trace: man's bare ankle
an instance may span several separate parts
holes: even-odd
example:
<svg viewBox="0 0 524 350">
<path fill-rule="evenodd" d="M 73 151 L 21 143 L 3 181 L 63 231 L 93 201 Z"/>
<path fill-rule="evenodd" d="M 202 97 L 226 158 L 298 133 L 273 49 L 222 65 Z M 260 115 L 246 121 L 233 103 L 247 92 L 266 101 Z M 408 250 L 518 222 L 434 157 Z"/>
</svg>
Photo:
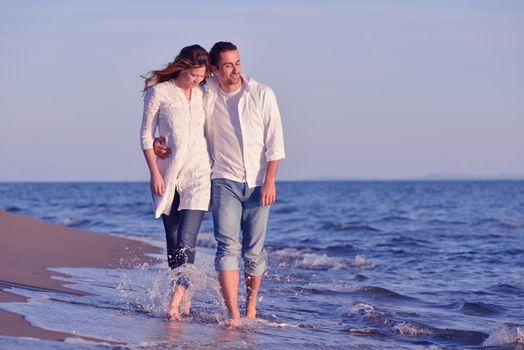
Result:
<svg viewBox="0 0 524 350">
<path fill-rule="evenodd" d="M 239 310 L 236 310 L 232 312 L 229 312 L 229 315 L 230 319 L 240 319 L 240 314 Z"/>
<path fill-rule="evenodd" d="M 256 318 L 256 307 L 247 307 L 246 310 L 246 318 L 252 319 Z"/>
</svg>

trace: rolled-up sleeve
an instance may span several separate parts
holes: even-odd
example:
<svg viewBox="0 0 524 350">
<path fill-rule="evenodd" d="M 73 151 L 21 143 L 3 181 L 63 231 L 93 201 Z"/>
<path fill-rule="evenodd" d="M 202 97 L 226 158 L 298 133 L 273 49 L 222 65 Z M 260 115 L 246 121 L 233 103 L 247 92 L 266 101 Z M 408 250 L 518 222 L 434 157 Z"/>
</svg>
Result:
<svg viewBox="0 0 524 350">
<path fill-rule="evenodd" d="M 156 130 L 158 122 L 158 113 L 160 105 L 160 100 L 157 92 L 155 87 L 150 87 L 146 92 L 144 96 L 144 106 L 141 129 L 140 130 L 140 138 L 141 146 L 142 150 L 152 149 Z"/>
<path fill-rule="evenodd" d="M 262 105 L 265 127 L 264 141 L 265 143 L 265 155 L 266 161 L 280 160 L 285 158 L 284 141 L 281 118 L 275 94 L 267 85 L 264 89 L 262 96 Z"/>
</svg>

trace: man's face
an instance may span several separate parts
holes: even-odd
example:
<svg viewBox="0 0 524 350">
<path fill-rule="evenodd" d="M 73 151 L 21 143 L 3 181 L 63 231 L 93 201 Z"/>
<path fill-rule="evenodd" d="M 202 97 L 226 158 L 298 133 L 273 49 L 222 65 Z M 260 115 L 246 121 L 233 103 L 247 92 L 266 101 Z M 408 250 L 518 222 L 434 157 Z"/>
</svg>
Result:
<svg viewBox="0 0 524 350">
<path fill-rule="evenodd" d="M 219 81 L 222 86 L 227 86 L 236 85 L 241 82 L 241 75 L 240 77 L 241 70 L 240 57 L 238 51 L 226 51 L 219 54 L 219 58 L 217 63 L 217 67 L 212 67 L 213 72 Z"/>
</svg>

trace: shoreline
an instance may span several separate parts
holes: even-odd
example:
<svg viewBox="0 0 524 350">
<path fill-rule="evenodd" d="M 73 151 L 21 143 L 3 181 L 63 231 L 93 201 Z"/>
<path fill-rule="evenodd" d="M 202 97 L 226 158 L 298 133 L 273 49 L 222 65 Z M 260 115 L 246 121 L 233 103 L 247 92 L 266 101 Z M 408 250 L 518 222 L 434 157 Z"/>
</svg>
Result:
<svg viewBox="0 0 524 350">
<path fill-rule="evenodd" d="M 138 241 L 90 231 L 54 225 L 23 215 L 13 215 L 0 210 L 0 239 L 2 246 L 0 257 L 0 302 L 26 302 L 26 298 L 4 290 L 12 287 L 47 292 L 55 292 L 72 294 L 80 297 L 90 294 L 63 286 L 70 283 L 51 278 L 51 276 L 66 276 L 57 272 L 49 271 L 48 268 L 69 267 L 113 268 L 130 268 L 146 262 L 151 263 L 158 261 L 145 254 L 158 253 L 159 249 Z M 55 341 L 63 341 L 67 338 L 79 337 L 86 340 L 107 342 L 107 340 L 92 338 L 69 333 L 44 329 L 33 326 L 20 315 L 0 309 L 0 336 L 27 337 Z"/>
</svg>

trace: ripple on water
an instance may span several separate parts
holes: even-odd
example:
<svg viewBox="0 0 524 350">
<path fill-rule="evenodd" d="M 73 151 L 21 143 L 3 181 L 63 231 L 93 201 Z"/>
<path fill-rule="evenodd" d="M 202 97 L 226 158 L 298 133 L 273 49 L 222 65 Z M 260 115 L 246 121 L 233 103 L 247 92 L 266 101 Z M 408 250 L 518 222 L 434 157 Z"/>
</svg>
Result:
<svg viewBox="0 0 524 350">
<path fill-rule="evenodd" d="M 344 244 L 331 245 L 325 248 L 325 249 L 328 253 L 337 254 L 345 254 L 354 251 L 354 246 L 348 243 L 346 243 Z"/>
<path fill-rule="evenodd" d="M 446 342 L 452 339 L 458 343 L 472 345 L 479 345 L 488 335 L 484 333 L 476 331 L 451 329 L 443 329 L 412 320 L 398 320 L 400 314 L 383 310 L 371 304 L 357 301 L 352 303 L 347 303 L 341 306 L 337 311 L 344 317 L 348 317 L 352 326 L 348 331 L 353 335 L 359 336 L 382 335 L 400 335 L 405 337 L 422 338 L 439 338 Z M 355 324 L 362 324 L 362 327 L 354 327 Z M 418 316 L 414 313 L 412 317 Z"/>
<path fill-rule="evenodd" d="M 524 290 L 515 286 L 508 284 L 497 284 L 499 285 L 495 285 L 488 288 L 488 291 L 492 292 L 505 294 L 509 295 L 524 296 Z"/>
<path fill-rule="evenodd" d="M 22 211 L 22 209 L 16 206 L 10 206 L 5 208 L 5 211 L 9 213 L 18 213 Z"/>
<path fill-rule="evenodd" d="M 371 297 L 375 299 L 390 300 L 416 300 L 416 298 L 411 297 L 397 293 L 388 289 L 376 286 L 365 286 L 357 289 L 357 292 L 362 295 Z"/>
<path fill-rule="evenodd" d="M 406 336 L 417 337 L 434 337 L 449 340 L 451 339 L 457 342 L 470 345 L 480 345 L 488 335 L 482 332 L 468 330 L 444 329 L 439 328 L 418 322 L 409 321 L 407 322 L 398 322 L 391 328 L 395 333 Z"/>
<path fill-rule="evenodd" d="M 362 222 L 342 222 L 330 221 L 324 223 L 320 228 L 323 230 L 347 231 L 361 231 L 380 232 L 380 230 L 369 225 L 369 224 Z"/>
<path fill-rule="evenodd" d="M 500 306 L 490 304 L 482 302 L 462 302 L 457 305 L 457 308 L 461 310 L 465 314 L 475 316 L 491 316 L 499 314 L 503 311 L 503 308 Z"/>
<path fill-rule="evenodd" d="M 361 328 L 349 328 L 348 331 L 351 335 L 363 337 L 385 337 L 386 335 L 387 334 L 378 329 L 370 327 L 363 327 Z"/>
<path fill-rule="evenodd" d="M 404 222 L 411 221 L 411 219 L 410 218 L 405 216 L 392 215 L 390 216 L 386 216 L 376 220 L 376 222 L 385 223 L 389 223 Z"/>
</svg>

